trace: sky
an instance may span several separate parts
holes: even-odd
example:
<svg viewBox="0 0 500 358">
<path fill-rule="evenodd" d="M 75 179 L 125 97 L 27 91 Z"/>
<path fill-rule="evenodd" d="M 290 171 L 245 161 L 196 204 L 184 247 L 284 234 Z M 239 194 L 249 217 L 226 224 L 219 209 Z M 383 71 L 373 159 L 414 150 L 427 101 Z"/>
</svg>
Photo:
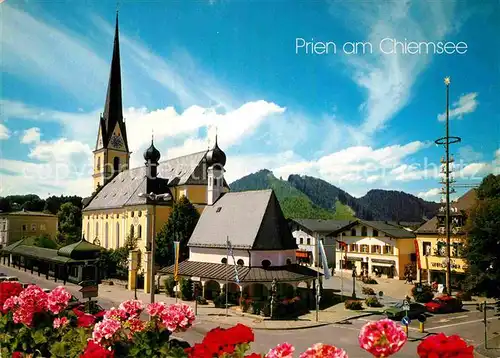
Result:
<svg viewBox="0 0 500 358">
<path fill-rule="evenodd" d="M 498 107 L 500 76 L 500 53 L 496 34 L 500 33 L 500 6 L 498 1 L 382 1 L 378 2 L 330 1 L 289 1 L 195 0 L 191 1 L 119 1 L 119 20 L 124 112 L 133 167 L 143 165 L 142 153 L 150 142 L 152 131 L 163 160 L 203 150 L 213 144 L 216 131 L 220 147 L 227 153 L 226 177 L 229 182 L 264 168 L 285 179 L 292 173 L 320 177 L 359 198 L 372 189 L 401 190 L 429 200 L 439 201 L 440 162 L 445 150 L 433 141 L 445 135 L 446 87 L 443 79 L 449 75 L 450 134 L 462 139 L 449 147 L 454 160 L 453 174 L 457 184 L 478 184 L 485 175 L 500 172 L 500 118 Z M 2 27 L 1 40 L 0 195 L 36 193 L 42 197 L 61 194 L 87 196 L 92 192 L 92 153 L 96 143 L 99 115 L 103 111 L 112 52 L 114 25 L 117 5 L 115 1 L 55 2 L 8 0 L 0 2 Z M 469 189 L 457 185 L 455 197 Z"/>
</svg>

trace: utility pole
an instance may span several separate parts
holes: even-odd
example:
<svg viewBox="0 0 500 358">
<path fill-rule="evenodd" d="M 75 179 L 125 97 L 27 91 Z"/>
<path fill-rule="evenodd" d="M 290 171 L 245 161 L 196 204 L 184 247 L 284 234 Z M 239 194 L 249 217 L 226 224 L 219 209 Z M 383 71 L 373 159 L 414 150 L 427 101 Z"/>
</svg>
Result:
<svg viewBox="0 0 500 358">
<path fill-rule="evenodd" d="M 451 295 L 451 263 L 450 224 L 450 192 L 452 192 L 450 189 L 450 160 L 449 145 L 460 142 L 462 138 L 450 136 L 449 131 L 449 87 L 451 82 L 450 77 L 446 77 L 444 80 L 446 87 L 446 114 L 445 137 L 440 138 L 435 141 L 436 144 L 445 146 L 445 152 L 444 167 L 445 176 L 444 181 L 445 187 L 442 192 L 445 196 L 445 224 L 446 246 L 446 290 L 447 294 Z"/>
</svg>

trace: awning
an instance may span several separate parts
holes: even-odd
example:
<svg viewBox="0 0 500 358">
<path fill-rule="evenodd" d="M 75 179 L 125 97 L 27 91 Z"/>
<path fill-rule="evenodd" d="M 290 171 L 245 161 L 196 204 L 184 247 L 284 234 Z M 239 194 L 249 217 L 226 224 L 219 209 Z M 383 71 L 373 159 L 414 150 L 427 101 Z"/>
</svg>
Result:
<svg viewBox="0 0 500 358">
<path fill-rule="evenodd" d="M 363 258 L 361 257 L 347 257 L 347 261 L 363 261 Z"/>
<path fill-rule="evenodd" d="M 279 282 L 298 282 L 317 278 L 317 272 L 307 267 L 295 264 L 283 266 L 265 268 L 259 267 L 254 267 L 236 266 L 240 283 L 263 282 L 272 282 L 274 278 Z M 210 279 L 223 281 L 227 279 L 230 282 L 236 282 L 235 271 L 235 266 L 215 263 L 191 261 L 187 260 L 179 263 L 179 276 L 186 277 L 199 277 L 203 279 Z M 174 270 L 174 265 L 158 270 L 162 274 L 173 274 Z"/>
<path fill-rule="evenodd" d="M 371 262 L 374 263 L 387 264 L 391 265 L 395 265 L 395 261 L 394 260 L 380 259 L 372 259 Z"/>
</svg>

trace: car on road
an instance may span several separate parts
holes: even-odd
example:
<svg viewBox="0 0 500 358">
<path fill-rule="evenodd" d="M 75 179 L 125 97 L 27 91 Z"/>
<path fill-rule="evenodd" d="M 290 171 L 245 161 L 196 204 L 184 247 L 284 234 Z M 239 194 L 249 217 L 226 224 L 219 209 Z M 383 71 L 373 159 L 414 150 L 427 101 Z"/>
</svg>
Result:
<svg viewBox="0 0 500 358">
<path fill-rule="evenodd" d="M 425 304 L 427 311 L 434 313 L 450 313 L 459 312 L 462 310 L 463 304 L 461 300 L 455 297 L 451 296 L 440 296 L 435 298 L 431 301 Z"/>
<path fill-rule="evenodd" d="M 410 309 L 407 313 L 403 308 L 404 306 L 402 302 L 399 302 L 394 305 L 384 310 L 383 313 L 390 319 L 396 320 L 400 320 L 407 315 L 410 319 L 414 319 L 427 312 L 427 310 L 425 306 L 421 304 L 417 303 L 410 303 Z"/>
<path fill-rule="evenodd" d="M 18 278 L 14 276 L 1 276 L 0 278 L 0 282 L 5 281 L 19 281 L 19 278 Z"/>
</svg>

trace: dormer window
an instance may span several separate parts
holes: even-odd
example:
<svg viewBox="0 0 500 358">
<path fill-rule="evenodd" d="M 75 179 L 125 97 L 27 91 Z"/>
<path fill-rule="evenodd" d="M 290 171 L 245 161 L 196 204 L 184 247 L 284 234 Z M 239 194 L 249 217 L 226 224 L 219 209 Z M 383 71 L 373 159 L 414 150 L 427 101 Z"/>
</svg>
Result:
<svg viewBox="0 0 500 358">
<path fill-rule="evenodd" d="M 227 258 L 222 258 L 221 261 L 222 264 L 227 264 Z"/>
<path fill-rule="evenodd" d="M 270 261 L 266 259 L 267 260 L 263 260 L 261 263 L 261 264 L 263 268 L 267 268 L 271 266 L 271 262 Z"/>
<path fill-rule="evenodd" d="M 244 266 L 244 261 L 242 259 L 238 259 L 237 264 L 239 266 Z"/>
</svg>

